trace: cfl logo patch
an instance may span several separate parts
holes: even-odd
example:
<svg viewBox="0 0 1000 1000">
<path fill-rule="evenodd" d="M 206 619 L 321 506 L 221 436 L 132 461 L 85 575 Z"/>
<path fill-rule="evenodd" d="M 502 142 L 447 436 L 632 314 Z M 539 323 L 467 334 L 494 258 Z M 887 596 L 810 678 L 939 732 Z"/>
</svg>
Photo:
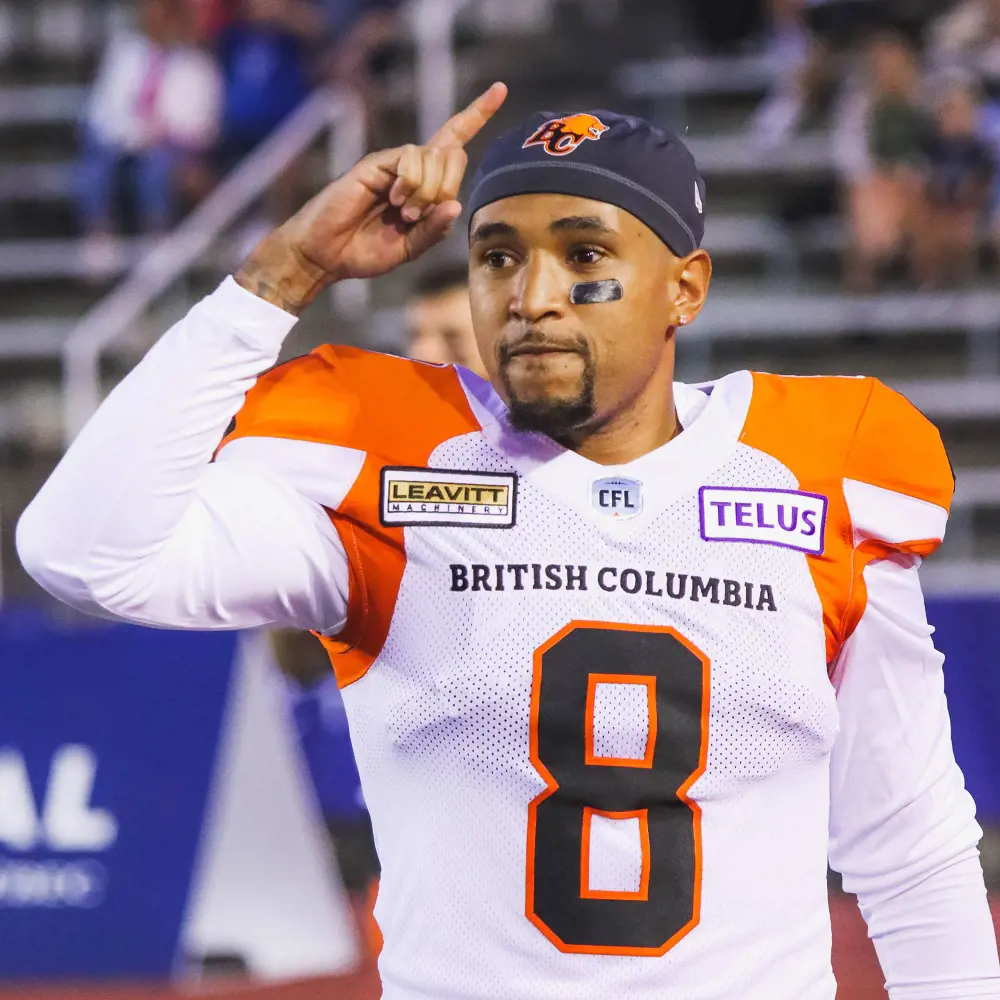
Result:
<svg viewBox="0 0 1000 1000">
<path fill-rule="evenodd" d="M 642 484 L 637 480 L 620 477 L 608 477 L 593 482 L 591 490 L 591 508 L 606 517 L 620 520 L 632 518 L 641 513 L 643 505 Z"/>
</svg>

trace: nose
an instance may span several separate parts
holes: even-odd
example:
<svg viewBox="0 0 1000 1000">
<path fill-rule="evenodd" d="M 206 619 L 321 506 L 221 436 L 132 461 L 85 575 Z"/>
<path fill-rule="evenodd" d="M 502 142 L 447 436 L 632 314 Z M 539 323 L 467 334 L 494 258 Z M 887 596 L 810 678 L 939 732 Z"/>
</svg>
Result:
<svg viewBox="0 0 1000 1000">
<path fill-rule="evenodd" d="M 556 318 L 562 316 L 568 302 L 568 286 L 560 265 L 551 255 L 535 253 L 531 255 L 521 270 L 513 289 L 510 309 L 512 317 L 528 324 L 533 324 L 545 318 Z"/>
</svg>

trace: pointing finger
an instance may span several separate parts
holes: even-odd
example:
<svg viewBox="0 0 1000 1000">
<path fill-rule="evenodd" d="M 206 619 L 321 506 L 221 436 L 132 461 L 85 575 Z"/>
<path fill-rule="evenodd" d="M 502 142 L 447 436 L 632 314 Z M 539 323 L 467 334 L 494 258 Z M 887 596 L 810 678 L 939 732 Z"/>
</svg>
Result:
<svg viewBox="0 0 1000 1000">
<path fill-rule="evenodd" d="M 446 122 L 428 141 L 427 146 L 438 147 L 464 146 L 479 133 L 503 104 L 508 92 L 505 83 L 499 82 L 494 84 L 463 110 L 459 112 Z"/>
<path fill-rule="evenodd" d="M 439 148 L 428 148 L 423 151 L 421 181 L 418 187 L 407 199 L 401 210 L 404 221 L 414 222 L 420 218 L 431 203 L 437 200 L 443 177 L 446 150 Z"/>
<path fill-rule="evenodd" d="M 468 157 L 463 147 L 454 147 L 447 150 L 444 172 L 439 196 L 441 200 L 452 200 L 457 198 L 468 163 Z"/>
<path fill-rule="evenodd" d="M 421 184 L 423 173 L 423 159 L 420 147 L 410 145 L 404 147 L 396 168 L 397 177 L 389 192 L 389 200 L 392 205 L 400 207 L 405 203 L 407 199 Z"/>
</svg>

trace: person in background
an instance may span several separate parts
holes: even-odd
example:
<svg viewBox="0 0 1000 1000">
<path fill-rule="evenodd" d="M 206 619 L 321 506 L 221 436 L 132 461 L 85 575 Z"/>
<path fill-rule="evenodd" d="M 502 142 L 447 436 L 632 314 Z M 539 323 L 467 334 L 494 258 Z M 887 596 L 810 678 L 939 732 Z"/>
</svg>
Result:
<svg viewBox="0 0 1000 1000">
<path fill-rule="evenodd" d="M 920 205 L 920 169 L 932 124 L 920 101 L 921 65 L 917 52 L 903 35 L 883 31 L 872 37 L 867 48 L 867 70 L 864 86 L 852 96 L 853 106 L 844 112 L 833 141 L 843 188 L 843 195 L 849 239 L 845 268 L 849 287 L 856 292 L 875 291 L 884 277 L 885 269 L 910 242 Z"/>
<path fill-rule="evenodd" d="M 193 20 L 195 36 L 199 43 L 205 45 L 213 45 L 221 32 L 232 20 L 231 4 L 229 0 L 187 0 Z"/>
<path fill-rule="evenodd" d="M 842 94 L 842 81 L 850 77 L 851 65 L 864 39 L 888 21 L 887 0 L 771 0 L 769 49 L 777 67 L 775 87 L 756 112 L 751 123 L 751 138 L 761 149 L 777 146 L 814 121 L 820 109 Z"/>
<path fill-rule="evenodd" d="M 1000 0 L 962 0 L 932 23 L 926 33 L 927 48 L 933 67 L 940 69 L 963 69 L 991 77 L 1000 76 Z"/>
<path fill-rule="evenodd" d="M 397 9 L 403 0 L 322 0 L 330 54 L 324 59 L 325 75 L 333 83 L 353 90 L 363 101 L 371 129 L 378 126 L 380 109 L 384 101 L 383 79 L 393 57 L 398 29 Z"/>
<path fill-rule="evenodd" d="M 354 919 L 359 938 L 368 956 L 374 957 L 381 948 L 381 936 L 372 914 L 380 871 L 370 819 L 362 792 L 342 698 L 324 649 L 312 634 L 294 629 L 273 629 L 270 634 L 276 661 L 287 682 L 288 700 L 295 728 Z"/>
<path fill-rule="evenodd" d="M 425 272 L 416 285 L 414 296 L 407 311 L 407 322 L 409 333 L 409 356 L 416 360 L 440 364 L 458 364 L 485 378 L 485 371 L 475 340 L 468 291 L 468 272 L 465 266 L 445 266 Z"/>
<path fill-rule="evenodd" d="M 979 134 L 980 104 L 978 90 L 968 82 L 952 80 L 941 92 L 935 105 L 934 127 L 927 140 L 921 205 L 915 234 L 914 263 L 917 276 L 923 287 L 947 287 L 968 283 L 975 269 L 977 227 L 988 201 L 996 170 L 994 155 L 987 140 Z"/>
<path fill-rule="evenodd" d="M 218 34 L 215 47 L 224 78 L 224 103 L 218 149 L 218 167 L 224 174 L 243 159 L 308 96 L 311 90 L 310 49 L 322 35 L 322 19 L 317 9 L 306 0 L 240 0 L 235 9 L 235 17 Z"/>
<path fill-rule="evenodd" d="M 221 81 L 213 58 L 194 47 L 190 9 L 169 0 L 143 0 L 139 7 L 139 27 L 111 35 L 83 115 L 77 182 L 79 215 L 85 236 L 84 265 L 94 279 L 108 277 L 120 263 L 120 248 L 115 238 L 122 228 L 115 211 L 121 175 L 128 175 L 138 229 L 144 233 L 162 233 L 173 225 L 178 204 L 177 173 L 187 162 L 198 158 L 213 141 L 218 127 L 221 99 Z"/>
<path fill-rule="evenodd" d="M 769 7 L 769 26 L 765 38 L 766 54 L 775 71 L 770 91 L 754 112 L 750 124 L 750 135 L 756 145 L 764 149 L 777 145 L 791 134 L 803 114 L 807 96 L 803 87 L 803 71 L 813 44 L 806 27 L 801 0 L 771 0 Z"/>
</svg>

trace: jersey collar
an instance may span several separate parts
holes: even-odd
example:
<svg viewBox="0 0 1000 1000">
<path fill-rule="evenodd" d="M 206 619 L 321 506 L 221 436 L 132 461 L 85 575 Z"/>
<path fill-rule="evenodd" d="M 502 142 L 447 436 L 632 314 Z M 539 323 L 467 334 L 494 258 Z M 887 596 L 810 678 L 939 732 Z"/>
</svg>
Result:
<svg viewBox="0 0 1000 1000">
<path fill-rule="evenodd" d="M 674 383 L 675 403 L 683 430 L 674 439 L 630 462 L 609 467 L 591 461 L 539 433 L 518 431 L 510 426 L 506 406 L 489 382 L 459 367 L 459 376 L 486 440 L 507 460 L 524 480 L 552 498 L 592 519 L 590 506 L 591 484 L 598 479 L 623 476 L 643 483 L 644 503 L 642 514 L 630 521 L 603 520 L 609 531 L 628 535 L 643 527 L 678 498 L 692 492 L 709 480 L 711 473 L 727 461 L 736 449 L 752 395 L 752 375 L 743 370 L 716 381 L 693 385 Z"/>
</svg>

